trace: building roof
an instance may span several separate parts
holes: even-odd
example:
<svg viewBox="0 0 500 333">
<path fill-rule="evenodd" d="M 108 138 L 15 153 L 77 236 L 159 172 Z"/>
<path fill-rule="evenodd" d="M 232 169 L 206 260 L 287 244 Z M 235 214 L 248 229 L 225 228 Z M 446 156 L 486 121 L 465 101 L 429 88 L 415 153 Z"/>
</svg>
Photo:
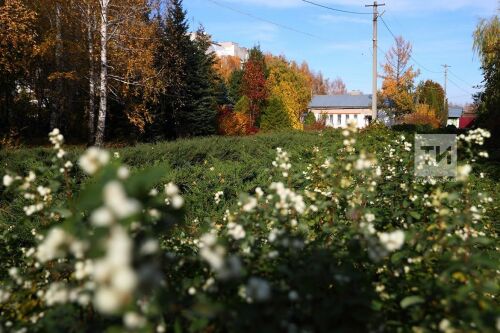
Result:
<svg viewBox="0 0 500 333">
<path fill-rule="evenodd" d="M 372 95 L 349 95 L 314 95 L 312 100 L 309 105 L 309 108 L 336 108 L 340 109 L 357 108 L 369 108 L 372 103 Z"/>
<path fill-rule="evenodd" d="M 460 107 L 455 107 L 451 106 L 449 107 L 448 118 L 459 118 L 462 116 L 464 109 Z"/>
</svg>

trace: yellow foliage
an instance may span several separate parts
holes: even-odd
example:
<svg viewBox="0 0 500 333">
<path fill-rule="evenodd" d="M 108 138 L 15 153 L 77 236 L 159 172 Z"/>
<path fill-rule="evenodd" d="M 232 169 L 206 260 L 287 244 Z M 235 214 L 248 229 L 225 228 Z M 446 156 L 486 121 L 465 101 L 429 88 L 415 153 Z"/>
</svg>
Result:
<svg viewBox="0 0 500 333">
<path fill-rule="evenodd" d="M 138 129 L 140 133 L 144 133 L 146 125 L 153 123 L 153 118 L 148 109 L 142 104 L 137 104 L 131 106 L 126 112 L 127 118 L 132 125 Z"/>
<path fill-rule="evenodd" d="M 34 25 L 36 14 L 28 9 L 21 0 L 6 0 L 0 7 L 0 75 L 16 75 L 21 72 L 24 72 L 27 68 L 27 64 L 31 61 L 35 48 L 35 36 Z"/>
<path fill-rule="evenodd" d="M 129 104 L 133 106 L 126 111 L 128 121 L 142 133 L 147 125 L 153 121 L 146 105 L 156 102 L 158 94 L 162 87 L 155 66 L 155 53 L 157 49 L 158 41 L 156 33 L 159 28 L 155 21 L 151 22 L 145 19 L 142 11 L 138 10 L 132 13 L 122 12 L 115 13 L 115 15 L 123 15 L 124 18 L 119 31 L 109 43 L 108 57 L 112 70 L 110 74 L 110 85 L 118 92 L 125 105 Z M 128 8 L 147 8 L 147 0 L 123 0 L 121 4 L 124 11 Z M 142 101 L 139 105 L 136 100 Z"/>
<path fill-rule="evenodd" d="M 442 125 L 436 114 L 436 111 L 432 109 L 429 105 L 425 104 L 417 104 L 415 112 L 404 116 L 402 122 L 407 124 L 422 125 L 429 125 L 434 128 L 438 128 Z"/>
<path fill-rule="evenodd" d="M 408 65 L 411 56 L 412 48 L 411 44 L 405 41 L 401 36 L 396 39 L 396 45 L 392 47 L 386 55 L 386 62 L 383 66 L 384 73 L 382 76 L 384 80 L 382 86 L 382 98 L 391 101 L 395 112 L 401 114 L 407 113 L 412 111 L 414 102 L 412 90 L 415 77 L 419 75 L 419 71 L 414 71 L 413 67 Z"/>
<path fill-rule="evenodd" d="M 308 80 L 307 76 L 295 66 L 293 66 L 283 58 L 274 57 L 268 60 L 268 67 L 270 71 L 267 82 L 267 86 L 271 96 L 278 99 L 282 102 L 291 124 L 294 129 L 302 130 L 303 126 L 300 120 L 300 115 L 306 111 L 311 98 L 310 80 Z"/>
</svg>

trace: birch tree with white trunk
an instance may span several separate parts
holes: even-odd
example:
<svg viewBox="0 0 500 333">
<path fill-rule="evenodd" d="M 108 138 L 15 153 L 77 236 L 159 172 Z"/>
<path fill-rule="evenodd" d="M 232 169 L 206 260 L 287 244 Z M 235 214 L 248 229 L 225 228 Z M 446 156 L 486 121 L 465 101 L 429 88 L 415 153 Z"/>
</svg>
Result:
<svg viewBox="0 0 500 333">
<path fill-rule="evenodd" d="M 145 105 L 155 99 L 158 73 L 154 65 L 156 34 L 157 27 L 154 20 L 147 19 L 153 10 L 160 7 L 158 1 L 138 0 L 97 0 L 99 43 L 99 82 L 98 86 L 99 102 L 95 132 L 95 145 L 102 146 L 105 141 L 106 123 L 108 116 L 108 104 L 110 98 L 123 105 L 127 117 L 130 123 L 141 131 L 147 123 L 153 121 Z M 141 95 L 141 102 L 136 104 L 132 101 Z M 89 129 L 94 122 L 91 115 L 89 115 Z M 94 51 L 89 42 L 89 58 Z M 96 83 L 89 79 L 89 90 L 92 91 L 91 85 Z M 89 110 L 91 107 L 91 102 L 89 98 Z M 88 70 L 90 77 L 92 68 Z"/>
<path fill-rule="evenodd" d="M 108 78 L 108 61 L 107 57 L 108 45 L 108 26 L 109 22 L 108 13 L 110 0 L 99 0 L 100 12 L 100 76 L 99 99 L 99 107 L 96 131 L 95 144 L 98 146 L 102 146 L 104 142 L 104 138 L 107 112 L 107 100 Z"/>
</svg>

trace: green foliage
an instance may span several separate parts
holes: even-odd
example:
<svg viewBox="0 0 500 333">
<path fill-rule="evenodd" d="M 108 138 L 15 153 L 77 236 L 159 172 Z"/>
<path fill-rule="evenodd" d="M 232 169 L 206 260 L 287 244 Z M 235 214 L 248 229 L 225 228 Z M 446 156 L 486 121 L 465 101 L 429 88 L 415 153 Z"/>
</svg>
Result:
<svg viewBox="0 0 500 333">
<path fill-rule="evenodd" d="M 196 31 L 196 37 L 193 42 L 188 63 L 188 93 L 190 99 L 187 106 L 179 116 L 178 132 L 182 137 L 193 136 L 211 135 L 216 134 L 217 100 L 217 88 L 221 84 L 222 80 L 216 73 L 214 69 L 215 59 L 215 54 L 207 52 L 212 45 L 211 37 L 207 35 L 202 27 Z"/>
<path fill-rule="evenodd" d="M 250 114 L 250 104 L 251 102 L 249 98 L 245 96 L 242 96 L 238 101 L 235 106 L 234 108 L 234 112 L 237 112 L 245 114 Z"/>
<path fill-rule="evenodd" d="M 234 104 L 238 102 L 242 96 L 241 85 L 242 87 L 243 74 L 244 74 L 243 70 L 234 70 L 236 71 L 232 72 L 229 80 L 228 88 L 228 92 L 230 101 Z"/>
<path fill-rule="evenodd" d="M 272 98 L 269 102 L 262 115 L 261 120 L 260 126 L 263 131 L 284 130 L 293 128 L 288 116 L 286 112 L 283 104 L 280 99 L 276 98 Z"/>
<path fill-rule="evenodd" d="M 152 133 L 155 138 L 174 138 L 178 136 L 178 126 L 180 114 L 185 111 L 185 106 L 189 103 L 188 86 L 188 60 L 191 55 L 192 47 L 192 42 L 189 36 L 189 27 L 186 18 L 186 13 L 182 8 L 182 0 L 174 0 L 168 3 L 167 16 L 164 22 L 159 22 L 162 29 L 160 46 L 157 52 L 157 61 L 156 65 L 158 69 L 163 69 L 161 80 L 164 86 L 164 93 L 159 96 L 159 106 L 154 111 L 155 121 L 152 128 Z"/>
<path fill-rule="evenodd" d="M 257 63 L 260 68 L 262 68 L 263 72 L 264 72 L 266 77 L 267 77 L 267 67 L 264 54 L 260 48 L 260 45 L 256 45 L 249 50 L 249 57 L 248 61 L 251 62 Z"/>
<path fill-rule="evenodd" d="M 308 88 L 307 77 L 285 59 L 279 58 L 273 61 L 269 67 L 270 72 L 268 77 L 267 86 L 270 93 L 270 98 L 278 98 L 282 103 L 289 122 L 291 123 L 294 129 L 302 129 L 302 125 L 300 121 L 300 116 L 307 110 L 307 106 L 311 99 L 311 90 Z"/>
<path fill-rule="evenodd" d="M 315 124 L 316 122 L 316 118 L 313 112 L 308 112 L 305 117 L 304 120 L 304 125 L 311 126 Z"/>
<path fill-rule="evenodd" d="M 475 96 L 475 103 L 478 108 L 479 116 L 478 125 L 491 130 L 492 134 L 495 139 L 491 142 L 498 148 L 500 140 L 500 46 L 500 18 L 496 15 L 489 20 L 483 19 L 479 23 L 474 33 L 474 49 L 480 55 L 484 77 L 484 90 Z"/>
<path fill-rule="evenodd" d="M 207 52 L 211 45 L 211 40 L 202 27 L 197 30 L 196 37 L 192 40 L 189 34 L 189 28 L 186 18 L 186 13 L 182 7 L 182 1 L 176 0 L 169 3 L 166 21 L 163 25 L 162 45 L 157 54 L 157 66 L 163 75 L 161 80 L 164 87 L 164 92 L 160 98 L 160 103 L 155 113 L 155 122 L 152 128 L 153 138 L 173 138 L 216 134 L 217 101 L 224 98 L 224 89 L 221 85 L 222 80 L 218 78 L 213 68 L 215 61 L 215 54 Z"/>
<path fill-rule="evenodd" d="M 431 80 L 426 80 L 425 82 L 421 82 L 417 88 L 416 94 L 418 102 L 429 105 L 430 109 L 434 112 L 441 123 L 442 127 L 446 124 L 448 117 L 448 108 L 445 102 L 444 90 L 439 83 L 435 82 Z"/>
<path fill-rule="evenodd" d="M 391 131 L 381 125 L 373 125 L 359 133 L 354 129 L 324 131 L 320 133 L 283 132 L 243 138 L 204 138 L 118 149 L 116 157 L 89 177 L 76 168 L 61 174 L 60 169 L 66 159 L 76 161 L 82 150 L 74 147 L 59 161 L 47 148 L 0 152 L 0 163 L 8 169 L 8 174 L 24 175 L 31 169 L 38 175 L 29 189 L 35 191 L 38 184 L 51 184 L 53 199 L 47 209 L 28 218 L 22 209 L 31 201 L 16 193 L 24 179 L 18 179 L 7 188 L 0 184 L 0 251 L 4 264 L 0 270 L 0 291 L 11 291 L 8 302 L 0 303 L 1 325 L 9 319 L 16 330 L 26 326 L 30 332 L 61 331 L 125 331 L 124 318 L 132 310 L 147 323 L 130 331 L 149 332 L 163 324 L 168 330 L 187 331 L 273 332 L 277 331 L 346 332 L 429 332 L 446 329 L 458 332 L 495 332 L 500 307 L 494 295 L 499 294 L 497 235 L 495 223 L 498 212 L 499 183 L 479 175 L 479 165 L 471 164 L 474 172 L 457 180 L 417 179 L 413 173 L 412 134 Z M 89 223 L 96 208 L 108 205 L 105 186 L 117 181 L 124 185 L 127 198 L 136 200 L 145 208 L 111 226 L 124 228 L 133 244 L 133 270 L 142 278 L 127 307 L 114 314 L 103 313 L 92 303 L 84 307 L 71 303 L 48 306 L 37 292 L 59 281 L 71 289 L 84 283 L 75 278 L 76 259 L 54 260 L 38 269 L 22 252 L 41 242 L 30 232 L 33 227 L 38 235 L 53 227 L 62 227 L 77 239 L 89 241 L 90 246 L 85 258 L 98 262 L 103 256 L 109 235 L 106 227 L 99 228 Z M 458 140 L 462 165 L 476 159 L 475 146 L 486 134 L 475 131 Z M 186 201 L 183 210 L 172 209 L 171 189 L 155 196 L 149 190 L 171 181 L 175 181 Z M 161 238 L 161 250 L 146 257 L 141 250 L 144 239 Z M 19 267 L 23 279 L 32 282 L 33 289 L 22 287 L 7 272 L 10 267 Z M 130 166 L 130 176 L 119 171 L 124 164 Z M 159 213 L 161 217 L 157 223 L 151 218 Z M 499 167 L 490 164 L 488 174 Z M 54 221 L 53 212 L 61 212 Z M 91 276 L 88 281 L 101 283 Z M 44 317 L 33 317 L 43 311 Z"/>
</svg>

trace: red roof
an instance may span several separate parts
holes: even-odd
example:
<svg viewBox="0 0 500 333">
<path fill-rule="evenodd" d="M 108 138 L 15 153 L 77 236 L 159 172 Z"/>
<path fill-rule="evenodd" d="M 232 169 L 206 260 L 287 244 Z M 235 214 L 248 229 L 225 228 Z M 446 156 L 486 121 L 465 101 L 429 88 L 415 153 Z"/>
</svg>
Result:
<svg viewBox="0 0 500 333">
<path fill-rule="evenodd" d="M 472 115 L 467 115 L 469 116 L 464 116 L 460 117 L 459 122 L 459 127 L 460 129 L 464 129 L 472 127 L 477 117 Z"/>
</svg>

